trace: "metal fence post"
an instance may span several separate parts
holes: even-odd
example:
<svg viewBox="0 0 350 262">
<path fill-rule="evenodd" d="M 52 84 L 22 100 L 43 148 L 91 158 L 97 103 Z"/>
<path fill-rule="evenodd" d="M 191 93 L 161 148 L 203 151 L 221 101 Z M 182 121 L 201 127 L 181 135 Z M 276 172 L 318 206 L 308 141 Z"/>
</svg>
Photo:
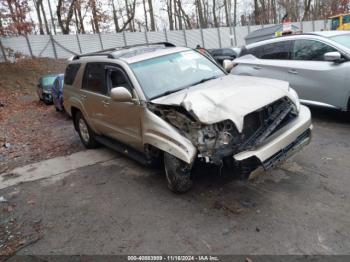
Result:
<svg viewBox="0 0 350 262">
<path fill-rule="evenodd" d="M 302 33 L 304 28 L 303 22 L 301 19 L 300 24 L 300 26 Z"/>
<path fill-rule="evenodd" d="M 233 41 L 232 36 L 233 38 L 232 31 L 232 27 L 231 26 L 229 27 L 230 33 L 230 44 L 232 48 L 233 46 Z"/>
<path fill-rule="evenodd" d="M 251 31 L 250 24 L 249 22 L 247 28 L 248 26 L 248 34 L 250 34 L 250 29 Z"/>
<path fill-rule="evenodd" d="M 125 32 L 124 30 L 123 33 L 124 46 L 127 46 L 127 42 Z"/>
<path fill-rule="evenodd" d="M 235 45 L 236 47 L 237 45 L 237 41 L 236 30 L 236 26 L 233 26 L 234 39 Z"/>
<path fill-rule="evenodd" d="M 0 40 L 0 48 L 2 52 L 5 62 L 7 62 L 7 59 L 5 51 L 1 41 L 1 37 Z"/>
<path fill-rule="evenodd" d="M 98 34 L 101 47 L 101 51 L 102 50 L 104 49 L 102 39 L 100 31 Z"/>
<path fill-rule="evenodd" d="M 145 30 L 145 39 L 147 46 L 149 43 L 147 34 L 147 30 Z"/>
<path fill-rule="evenodd" d="M 53 49 L 55 58 L 56 60 L 58 57 L 56 49 L 54 42 L 55 40 L 54 41 L 53 37 L 51 33 L 49 34 Z"/>
<path fill-rule="evenodd" d="M 167 43 L 168 41 L 168 37 L 167 32 L 165 27 L 164 29 L 164 33 L 166 41 Z"/>
<path fill-rule="evenodd" d="M 183 35 L 186 48 L 188 45 L 187 40 L 186 31 L 184 28 L 183 33 Z"/>
<path fill-rule="evenodd" d="M 201 27 L 200 30 L 202 44 L 202 47 L 205 48 L 205 44 L 204 39 L 203 29 Z"/>
<path fill-rule="evenodd" d="M 221 28 L 217 27 L 218 39 L 219 43 L 219 47 L 222 48 L 222 43 L 221 38 L 220 29 Z"/>
<path fill-rule="evenodd" d="M 30 55 L 33 59 L 34 55 L 33 57 L 33 52 L 31 46 L 27 35 L 23 36 L 25 37 L 28 47 L 30 54 Z"/>
<path fill-rule="evenodd" d="M 82 50 L 79 38 L 78 34 L 76 34 L 77 41 L 80 54 L 82 54 Z"/>
</svg>

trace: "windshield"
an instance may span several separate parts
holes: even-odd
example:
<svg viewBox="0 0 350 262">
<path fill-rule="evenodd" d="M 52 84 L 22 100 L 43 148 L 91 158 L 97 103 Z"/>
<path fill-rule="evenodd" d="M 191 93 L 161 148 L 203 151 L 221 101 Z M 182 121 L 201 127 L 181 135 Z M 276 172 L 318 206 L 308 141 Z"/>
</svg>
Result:
<svg viewBox="0 0 350 262">
<path fill-rule="evenodd" d="M 44 86 L 53 85 L 54 82 L 56 78 L 56 76 L 50 76 L 48 77 L 43 77 L 42 81 L 42 85 Z"/>
<path fill-rule="evenodd" d="M 340 35 L 332 37 L 330 38 L 334 41 L 350 49 L 350 34 L 345 34 L 347 35 Z"/>
<path fill-rule="evenodd" d="M 165 56 L 154 58 L 131 64 L 131 67 L 139 82 L 147 98 L 152 99 L 175 92 L 180 90 L 205 81 L 222 76 L 225 74 L 218 66 L 202 55 L 194 51 L 193 50 L 171 54 Z"/>
</svg>

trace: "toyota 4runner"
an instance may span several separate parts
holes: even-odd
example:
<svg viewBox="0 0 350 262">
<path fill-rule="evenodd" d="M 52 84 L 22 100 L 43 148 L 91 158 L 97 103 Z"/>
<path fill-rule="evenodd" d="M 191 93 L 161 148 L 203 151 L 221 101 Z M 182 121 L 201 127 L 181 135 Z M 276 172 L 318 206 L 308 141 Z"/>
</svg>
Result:
<svg viewBox="0 0 350 262">
<path fill-rule="evenodd" d="M 76 130 L 86 148 L 93 148 L 100 144 L 106 145 L 147 165 L 152 165 L 162 158 L 169 188 L 176 192 L 184 192 L 190 189 L 193 183 L 191 171 L 196 160 L 218 165 L 229 163 L 240 176 L 247 177 L 256 171 L 271 168 L 310 142 L 311 134 L 311 114 L 307 107 L 300 105 L 296 92 L 290 88 L 287 82 L 269 79 L 230 75 L 209 57 L 189 48 L 174 46 L 168 43 L 153 44 L 111 49 L 89 54 L 75 56 L 66 68 L 64 91 L 64 107 L 72 118 Z"/>
</svg>

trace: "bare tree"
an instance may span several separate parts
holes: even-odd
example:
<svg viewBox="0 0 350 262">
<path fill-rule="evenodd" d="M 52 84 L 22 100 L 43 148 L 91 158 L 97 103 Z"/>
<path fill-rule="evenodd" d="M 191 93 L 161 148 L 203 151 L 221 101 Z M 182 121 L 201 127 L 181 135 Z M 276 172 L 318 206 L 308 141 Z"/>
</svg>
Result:
<svg viewBox="0 0 350 262">
<path fill-rule="evenodd" d="M 48 0 L 49 11 L 50 13 L 51 21 L 54 33 L 55 35 L 56 33 L 56 28 L 54 19 L 51 6 L 50 0 Z"/>
<path fill-rule="evenodd" d="M 145 21 L 145 30 L 148 31 L 148 18 L 146 6 L 146 0 L 143 0 L 144 17 Z"/>
<path fill-rule="evenodd" d="M 41 0 L 37 0 L 39 1 L 34 0 L 33 0 L 35 9 L 37 14 L 39 29 L 39 33 L 42 35 L 44 35 L 43 25 L 41 15 L 40 7 L 38 3 L 40 1 L 43 1 Z"/>
<path fill-rule="evenodd" d="M 152 0 L 148 0 L 148 4 L 150 17 L 151 29 L 151 31 L 155 31 L 155 20 L 154 16 L 153 5 Z"/>
<path fill-rule="evenodd" d="M 70 30 L 69 26 L 71 22 L 73 16 L 73 12 L 74 8 L 75 0 L 72 0 L 68 8 L 68 10 L 67 17 L 64 19 L 61 14 L 62 10 L 67 8 L 64 6 L 63 5 L 63 0 L 58 0 L 57 11 L 56 10 L 57 15 L 58 23 L 61 29 L 63 34 L 69 34 Z"/>
</svg>

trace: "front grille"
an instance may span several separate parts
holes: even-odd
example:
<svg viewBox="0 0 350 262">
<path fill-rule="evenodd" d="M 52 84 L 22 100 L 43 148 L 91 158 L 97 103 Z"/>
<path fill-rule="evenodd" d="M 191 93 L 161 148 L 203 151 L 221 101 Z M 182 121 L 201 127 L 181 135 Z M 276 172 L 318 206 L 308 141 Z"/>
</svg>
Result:
<svg viewBox="0 0 350 262">
<path fill-rule="evenodd" d="M 294 119 L 297 115 L 297 111 L 295 105 L 289 98 L 285 97 L 271 104 L 264 107 L 246 116 L 244 120 L 244 130 L 243 128 L 244 141 L 240 147 L 240 151 L 247 150 L 258 146 L 262 144 L 267 138 L 287 124 Z"/>
</svg>

